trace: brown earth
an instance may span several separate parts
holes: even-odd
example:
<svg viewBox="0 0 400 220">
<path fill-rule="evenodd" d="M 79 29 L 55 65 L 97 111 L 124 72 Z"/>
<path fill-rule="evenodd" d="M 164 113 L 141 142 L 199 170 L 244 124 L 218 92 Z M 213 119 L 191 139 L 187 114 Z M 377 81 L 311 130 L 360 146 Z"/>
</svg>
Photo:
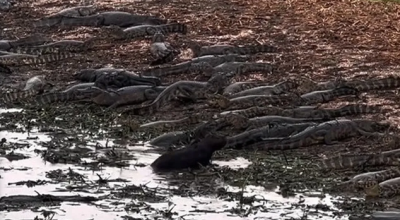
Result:
<svg viewBox="0 0 400 220">
<path fill-rule="evenodd" d="M 110 0 L 98 3 L 100 11 L 111 10 L 118 10 L 141 14 L 151 14 L 174 21 L 186 23 L 189 27 L 189 32 L 186 36 L 174 35 L 168 38 L 172 43 L 185 51 L 176 63 L 191 57 L 187 45 L 188 40 L 194 40 L 204 44 L 227 43 L 242 44 L 259 42 L 272 44 L 280 48 L 277 54 L 262 54 L 254 56 L 254 60 L 261 60 L 272 63 L 276 69 L 272 75 L 260 73 L 247 76 L 237 80 L 261 79 L 271 81 L 271 85 L 288 77 L 307 76 L 316 81 L 326 81 L 337 77 L 362 79 L 393 74 L 399 70 L 400 56 L 400 5 L 393 3 L 386 3 L 361 0 L 357 1 L 343 0 L 338 1 L 320 0 L 261 0 L 257 1 L 233 0 L 208 1 L 202 0 L 191 2 L 177 0 L 167 1 L 152 1 L 134 2 Z M 34 75 L 43 74 L 59 87 L 65 87 L 67 82 L 73 81 L 72 74 L 79 69 L 110 65 L 131 70 L 146 68 L 149 62 L 148 42 L 144 41 L 114 42 L 110 40 L 103 42 L 93 50 L 73 59 L 53 64 L 46 64 L 36 68 L 26 66 L 12 69 L 16 72 L 11 77 L 15 83 L 22 83 Z M 67 30 L 47 29 L 36 29 L 32 27 L 32 21 L 65 8 L 77 5 L 79 1 L 60 1 L 26 0 L 7 12 L 2 13 L 2 26 L 6 28 L 3 33 L 5 39 L 18 38 L 39 32 L 58 40 L 63 39 L 84 39 L 101 34 L 99 28 L 72 28 Z M 366 94 L 364 100 L 344 99 L 324 105 L 330 107 L 343 105 L 347 103 L 362 102 L 370 104 L 381 104 L 394 111 L 386 115 L 375 115 L 371 118 L 390 121 L 395 127 L 399 127 L 400 122 L 398 106 L 398 91 L 373 92 Z M 334 147 L 329 150 L 321 148 L 300 152 L 304 157 L 311 153 L 323 157 L 340 152 L 353 151 L 377 151 L 374 140 L 356 140 Z M 174 77 L 162 79 L 166 84 L 181 79 L 194 79 L 196 75 L 182 75 Z M 157 114 L 157 118 L 173 118 L 173 116 L 164 114 Z"/>
</svg>

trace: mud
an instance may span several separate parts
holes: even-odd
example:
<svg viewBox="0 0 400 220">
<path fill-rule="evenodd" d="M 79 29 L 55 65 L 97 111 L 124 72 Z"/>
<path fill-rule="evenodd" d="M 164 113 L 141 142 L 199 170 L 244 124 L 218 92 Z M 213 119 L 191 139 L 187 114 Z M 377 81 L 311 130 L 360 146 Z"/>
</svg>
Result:
<svg viewBox="0 0 400 220">
<path fill-rule="evenodd" d="M 377 167 L 354 170 L 324 171 L 316 169 L 313 163 L 318 159 L 344 152 L 378 152 L 386 149 L 377 147 L 380 141 L 372 139 L 357 139 L 331 147 L 318 147 L 288 152 L 256 152 L 249 150 L 224 150 L 214 154 L 213 165 L 202 169 L 168 173 L 163 175 L 155 174 L 149 166 L 157 157 L 169 149 L 149 146 L 146 142 L 160 133 L 156 132 L 136 132 L 132 130 L 129 117 L 122 116 L 115 112 L 104 112 L 102 107 L 92 104 L 60 103 L 39 108 L 22 103 L 3 107 L 0 111 L 0 210 L 2 219 L 208 219 L 347 219 L 351 215 L 361 216 L 376 211 L 399 209 L 399 199 L 377 200 L 366 200 L 361 192 L 346 192 L 332 187 L 335 182 L 343 181 L 361 172 L 382 169 Z M 267 79 L 273 84 L 285 78 L 302 75 L 320 81 L 334 77 L 355 78 L 367 78 L 378 75 L 387 75 L 399 70 L 398 18 L 399 6 L 393 3 L 375 3 L 367 1 L 342 1 L 338 2 L 305 0 L 295 1 L 200 1 L 192 2 L 172 0 L 167 2 L 149 1 L 142 2 L 120 1 L 96 2 L 100 10 L 119 10 L 160 16 L 172 20 L 188 23 L 190 31 L 187 36 L 173 35 L 171 43 L 184 50 L 176 62 L 190 58 L 186 43 L 192 39 L 208 44 L 220 42 L 244 44 L 256 42 L 269 43 L 280 48 L 280 53 L 272 55 L 256 55 L 254 61 L 270 60 L 277 69 L 276 74 L 267 76 L 261 73 L 241 76 L 235 80 Z M 12 67 L 14 73 L 1 81 L 4 88 L 17 88 L 34 75 L 43 74 L 58 88 L 65 87 L 67 82 L 73 81 L 73 73 L 81 69 L 112 64 L 115 68 L 138 69 L 148 66 L 149 57 L 146 41 L 129 42 L 105 40 L 92 51 L 62 62 L 37 66 Z M 0 35 L 5 39 L 19 38 L 39 31 L 31 27 L 32 21 L 67 7 L 77 6 L 77 1 L 28 1 L 17 3 L 1 14 L 4 18 L 0 27 Z M 387 115 L 371 115 L 374 119 L 390 121 L 393 126 L 399 127 L 398 91 L 382 91 L 366 95 L 363 101 L 373 104 L 381 104 L 393 110 Z M 62 30 L 56 28 L 39 30 L 54 39 L 73 39 L 82 40 L 100 33 L 99 29 L 78 27 Z M 184 113 L 181 109 L 163 110 L 154 116 L 134 118 L 145 124 L 152 121 L 179 119 Z M 193 79 L 198 76 L 188 74 L 162 79 L 168 82 L 173 82 L 179 79 Z M 360 100 L 344 99 L 323 105 L 333 107 Z"/>
</svg>

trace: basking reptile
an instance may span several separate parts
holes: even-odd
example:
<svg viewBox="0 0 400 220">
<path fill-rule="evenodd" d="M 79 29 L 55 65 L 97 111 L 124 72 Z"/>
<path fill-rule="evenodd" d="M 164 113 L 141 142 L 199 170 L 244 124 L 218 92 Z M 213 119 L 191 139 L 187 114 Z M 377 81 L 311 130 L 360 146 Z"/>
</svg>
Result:
<svg viewBox="0 0 400 220">
<path fill-rule="evenodd" d="M 266 116 L 251 118 L 249 120 L 249 129 L 254 128 L 266 126 L 272 124 L 294 124 L 308 122 L 314 122 L 323 121 L 322 119 L 314 118 L 296 118 L 280 116 L 272 115 L 268 115 Z"/>
<path fill-rule="evenodd" d="M 71 53 L 57 53 L 55 54 L 38 55 L 18 54 L 14 54 L 10 55 L 0 56 L 0 63 L 6 64 L 9 65 L 17 65 L 15 66 L 24 65 L 32 65 L 48 63 L 66 59 L 71 58 L 77 56 Z"/>
<path fill-rule="evenodd" d="M 365 80 L 357 81 L 359 80 L 344 82 L 343 84 L 347 86 L 349 86 L 355 88 L 360 91 L 381 90 L 394 89 L 400 87 L 400 77 L 396 76 L 390 76 L 385 78 L 377 79 L 373 79 Z"/>
<path fill-rule="evenodd" d="M 365 192 L 367 196 L 374 197 L 381 197 L 386 198 L 395 196 L 399 194 L 400 192 L 400 177 L 398 177 L 396 178 L 391 179 L 378 183 L 380 184 L 375 184 L 372 186 L 368 188 L 365 188 Z"/>
<path fill-rule="evenodd" d="M 171 24 L 151 25 L 144 25 L 134 26 L 124 29 L 121 28 L 116 26 L 111 26 L 104 28 L 113 38 L 118 39 L 141 39 L 148 36 L 152 36 L 156 33 L 159 32 L 165 35 L 173 33 L 177 33 L 184 34 L 184 36 L 187 32 L 187 27 L 185 24 L 177 23 L 169 23 Z"/>
<path fill-rule="evenodd" d="M 0 51 L 8 51 L 12 48 L 21 47 L 31 46 L 40 45 L 49 42 L 53 41 L 52 40 L 41 35 L 37 34 L 35 35 L 30 36 L 23 38 L 21 38 L 17 40 L 0 40 Z"/>
<path fill-rule="evenodd" d="M 49 104 L 55 102 L 59 102 L 74 101 L 81 100 L 89 98 L 87 93 L 79 92 L 83 89 L 89 88 L 94 86 L 94 83 L 80 83 L 82 84 L 77 84 L 70 87 L 60 92 L 54 92 L 48 93 L 38 96 L 36 96 L 34 101 L 36 104 L 43 105 Z"/>
<path fill-rule="evenodd" d="M 39 21 L 34 22 L 34 27 L 51 27 L 60 24 L 64 18 L 73 17 L 79 17 L 91 15 L 95 13 L 96 9 L 96 7 L 92 5 L 87 5 L 89 6 L 79 6 L 67 8 L 46 17 L 38 20 Z"/>
<path fill-rule="evenodd" d="M 186 131 L 174 131 L 172 132 L 166 133 L 159 136 L 149 141 L 148 144 L 155 146 L 169 147 L 170 146 L 184 144 L 182 145 L 189 144 L 191 139 L 191 138 L 188 132 Z"/>
<path fill-rule="evenodd" d="M 179 81 L 174 83 L 169 86 L 151 103 L 147 105 L 132 109 L 128 109 L 125 113 L 130 112 L 141 115 L 154 113 L 155 112 L 175 98 L 181 93 L 194 101 L 199 98 L 208 98 L 208 93 L 215 93 L 219 88 L 229 84 L 229 79 L 221 74 L 217 76 L 212 78 L 207 82 L 189 81 Z"/>
<path fill-rule="evenodd" d="M 19 91 L 15 91 L 11 92 L 3 93 L 0 94 L 0 104 L 5 103 L 13 103 L 13 102 L 22 100 L 36 95 L 40 93 L 41 92 L 34 89 L 29 89 L 31 90 Z"/>
<path fill-rule="evenodd" d="M 242 82 L 237 82 L 233 83 L 224 89 L 223 94 L 223 95 L 227 95 L 226 96 L 241 92 L 245 90 L 263 86 L 267 86 L 270 84 L 267 82 L 263 82 L 257 81 L 251 82 L 253 81 L 246 81 Z"/>
<path fill-rule="evenodd" d="M 221 115 L 226 115 L 224 114 L 232 113 L 240 115 L 247 118 L 251 118 L 259 116 L 272 115 L 280 115 L 280 113 L 284 111 L 284 109 L 276 107 L 270 106 L 262 107 L 254 106 L 256 107 L 251 107 L 249 108 L 231 111 L 226 111 L 221 113 Z"/>
<path fill-rule="evenodd" d="M 256 144 L 254 147 L 259 147 L 266 150 L 287 150 L 310 146 L 312 145 L 323 144 L 332 145 L 343 139 L 355 137 L 360 136 L 382 136 L 382 134 L 376 132 L 379 130 L 387 129 L 389 125 L 373 121 L 361 119 L 350 120 L 346 119 L 341 119 L 322 123 L 314 127 L 311 127 L 293 136 L 285 138 L 269 139 L 264 139 L 264 141 Z"/>
<path fill-rule="evenodd" d="M 271 105 L 298 105 L 299 99 L 299 97 L 293 94 L 284 94 L 280 95 L 249 95 L 231 99 L 227 99 L 228 107 L 228 109 L 239 109 L 248 108 L 254 106 L 259 106 L 261 107 Z"/>
<path fill-rule="evenodd" d="M 355 176 L 351 179 L 347 181 L 339 183 L 339 186 L 346 186 L 350 184 L 353 185 L 354 188 L 359 189 L 363 189 L 372 187 L 375 185 L 390 179 L 400 177 L 400 170 L 396 168 L 390 168 L 392 169 L 380 170 L 382 171 L 369 172 L 361 174 Z"/>
<path fill-rule="evenodd" d="M 85 41 L 71 40 L 62 40 L 45 44 L 39 46 L 25 47 L 18 47 L 10 50 L 10 51 L 18 53 L 22 53 L 33 54 L 39 55 L 49 53 L 55 53 L 63 51 L 78 52 L 86 51 L 91 48 L 92 48 L 97 38 L 89 38 L 91 39 Z"/>
<path fill-rule="evenodd" d="M 135 15 L 127 12 L 117 11 L 108 11 L 92 15 L 71 17 L 72 16 L 59 16 L 55 18 L 40 20 L 34 24 L 38 27 L 45 26 L 53 26 L 57 25 L 64 26 L 93 26 L 97 27 L 104 26 L 109 26 L 113 25 L 121 27 L 128 27 L 138 25 L 146 24 L 155 25 L 164 24 L 167 22 L 164 20 L 153 16 L 143 15 Z"/>
<path fill-rule="evenodd" d="M 208 55 L 213 55 L 234 54 L 239 54 L 244 55 L 260 53 L 267 53 L 276 52 L 277 48 L 273 46 L 260 44 L 261 45 L 250 45 L 236 46 L 224 44 L 220 44 L 209 46 L 201 46 L 198 44 L 194 42 L 193 42 L 189 45 L 194 55 L 194 57 L 198 57 Z"/>
<path fill-rule="evenodd" d="M 380 154 L 358 154 L 360 155 L 352 154 L 342 154 L 331 158 L 325 159 L 320 161 L 317 165 L 320 169 L 339 169 L 357 167 L 364 166 L 362 167 L 371 166 L 394 165 L 400 165 L 399 161 L 394 157 L 382 153 Z"/>
<path fill-rule="evenodd" d="M 92 95 L 90 100 L 95 103 L 102 106 L 109 106 L 107 110 L 119 107 L 119 106 L 135 104 L 141 103 L 149 100 L 153 100 L 165 89 L 161 87 L 156 87 L 145 85 L 139 86 L 130 86 L 121 88 L 115 91 L 107 91 L 94 86 L 95 87 L 91 87 L 81 90 L 77 90 L 84 93 L 89 93 L 87 96 L 90 96 L 90 92 Z"/>
<path fill-rule="evenodd" d="M 188 61 L 184 62 L 174 65 L 166 67 L 158 67 L 145 70 L 141 73 L 144 75 L 158 76 L 165 76 L 183 73 L 188 72 L 192 72 L 197 70 L 197 68 L 203 69 L 204 67 L 201 65 L 208 64 L 206 67 L 214 67 L 226 62 L 230 62 L 235 61 L 241 62 L 248 61 L 249 57 L 238 55 L 230 54 L 232 55 L 221 55 L 213 56 L 211 55 L 194 58 Z"/>
<path fill-rule="evenodd" d="M 235 98 L 243 96 L 252 95 L 279 95 L 285 92 L 289 92 L 293 89 L 297 87 L 296 83 L 292 81 L 286 81 L 270 86 L 259 86 L 243 90 L 229 95 L 230 98 Z M 226 94 L 226 90 L 225 89 L 224 94 Z M 241 85 L 246 85 L 247 87 L 246 83 Z M 240 89 L 236 90 L 237 91 Z"/>
<path fill-rule="evenodd" d="M 111 87 L 116 88 L 120 88 L 128 86 L 143 85 L 150 85 L 159 86 L 161 83 L 160 79 L 156 77 L 140 76 L 135 73 L 128 71 L 124 69 L 106 68 L 102 68 L 98 69 L 84 69 L 79 71 L 74 74 L 74 78 L 81 81 L 86 82 L 94 82 L 96 86 L 102 89 L 110 88 Z"/>
<path fill-rule="evenodd" d="M 329 102 L 334 100 L 339 97 L 349 95 L 355 95 L 357 96 L 359 92 L 357 89 L 350 87 L 341 87 L 330 90 L 318 91 L 311 92 L 300 96 L 302 105 L 308 105 L 312 104 Z"/>
<path fill-rule="evenodd" d="M 262 71 L 265 73 L 270 72 L 274 69 L 270 63 L 266 63 L 246 62 L 238 62 L 234 61 L 232 62 L 226 62 L 212 68 L 213 72 L 205 75 L 211 76 L 212 73 L 218 74 L 219 73 L 227 73 L 227 72 L 231 73 L 231 72 L 239 75 L 254 72 Z"/>
<path fill-rule="evenodd" d="M 367 114 L 372 114 L 379 113 L 384 114 L 388 112 L 390 110 L 386 109 L 380 107 L 382 106 L 376 105 L 354 104 L 350 104 L 339 108 L 335 111 L 337 111 L 337 117 L 339 117 L 354 115 Z"/>
<path fill-rule="evenodd" d="M 150 46 L 150 52 L 153 57 L 155 60 L 151 62 L 150 66 L 151 65 L 159 65 L 173 61 L 180 53 L 180 51 L 179 50 L 175 50 L 168 42 L 165 42 L 165 36 L 160 32 L 156 32 L 158 33 L 155 33 L 152 39 L 152 42 Z"/>
<path fill-rule="evenodd" d="M 236 148 L 241 148 L 258 142 L 265 138 L 274 138 L 291 136 L 300 132 L 311 126 L 318 125 L 313 122 L 307 122 L 305 123 L 292 124 L 284 125 L 279 125 L 271 128 L 270 126 L 264 126 L 259 128 L 248 130 L 237 135 L 228 138 L 227 147 Z"/>
</svg>

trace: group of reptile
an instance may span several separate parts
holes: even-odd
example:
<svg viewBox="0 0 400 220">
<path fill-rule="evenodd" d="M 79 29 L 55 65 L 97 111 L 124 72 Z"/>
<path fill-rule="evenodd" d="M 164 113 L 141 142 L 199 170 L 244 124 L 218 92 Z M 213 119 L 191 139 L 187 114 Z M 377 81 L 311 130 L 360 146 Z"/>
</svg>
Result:
<svg viewBox="0 0 400 220">
<path fill-rule="evenodd" d="M 164 134 L 150 141 L 151 146 L 187 145 L 180 149 L 165 153 L 152 163 L 152 167 L 158 171 L 206 166 L 215 151 L 225 148 L 243 148 L 263 150 L 278 150 L 282 151 L 324 144 L 329 145 L 337 144 L 342 140 L 357 137 L 377 137 L 395 146 L 398 136 L 385 134 L 390 124 L 364 119 L 336 119 L 340 117 L 377 113 L 384 114 L 387 110 L 380 107 L 363 104 L 349 104 L 335 109 L 312 106 L 332 101 L 347 96 L 358 98 L 361 93 L 373 90 L 386 90 L 400 88 L 400 77 L 394 76 L 365 80 L 352 80 L 338 79 L 327 82 L 316 82 L 305 77 L 289 78 L 273 85 L 266 81 L 249 81 L 232 83 L 234 77 L 254 72 L 260 72 L 266 75 L 275 72 L 272 63 L 250 62 L 251 54 L 262 53 L 273 53 L 279 50 L 274 46 L 259 44 L 238 46 L 223 44 L 204 46 L 194 42 L 188 44 L 193 53 L 192 59 L 176 64 L 168 64 L 178 57 L 180 50 L 172 47 L 166 40 L 166 36 L 173 33 L 186 35 L 188 27 L 183 23 L 169 23 L 165 20 L 154 16 L 138 15 L 120 11 L 97 12 L 96 7 L 90 5 L 69 8 L 35 21 L 35 27 L 72 27 L 77 26 L 100 27 L 104 36 L 97 36 L 85 41 L 68 40 L 54 41 L 41 35 L 34 35 L 16 40 L 0 40 L 0 75 L 12 74 L 12 66 L 39 64 L 57 61 L 76 56 L 80 52 L 94 49 L 96 41 L 111 38 L 115 40 L 135 40 L 151 39 L 149 51 L 155 59 L 148 63 L 151 67 L 136 72 L 114 68 L 83 69 L 74 74 L 75 79 L 83 82 L 56 92 L 51 83 L 46 82 L 44 75 L 34 76 L 26 82 L 25 88 L 20 91 L 3 92 L 0 98 L 0 104 L 24 101 L 44 105 L 56 102 L 79 101 L 88 101 L 106 107 L 106 111 L 126 105 L 131 105 L 121 110 L 121 114 L 149 116 L 156 113 L 172 103 L 182 104 L 189 110 L 194 102 L 200 111 L 175 120 L 153 122 L 136 126 L 137 131 L 152 129 L 161 131 L 178 128 L 183 130 Z M 368 195 L 386 197 L 400 193 L 400 171 L 392 167 L 391 169 L 360 174 L 345 183 L 364 190 Z M 322 169 L 347 168 L 359 166 L 399 165 L 400 149 L 378 153 L 364 154 L 345 154 L 322 160 L 317 165 Z M 209 79 L 202 81 L 178 81 L 168 85 L 162 83 L 164 77 L 186 73 L 195 73 Z M 220 135 L 227 129 L 229 135 Z"/>
</svg>

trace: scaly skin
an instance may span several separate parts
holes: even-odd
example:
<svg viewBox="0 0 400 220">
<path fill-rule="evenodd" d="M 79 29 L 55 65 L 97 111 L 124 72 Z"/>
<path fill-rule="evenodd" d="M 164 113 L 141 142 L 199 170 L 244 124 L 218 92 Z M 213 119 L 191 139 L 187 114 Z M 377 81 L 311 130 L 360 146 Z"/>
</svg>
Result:
<svg viewBox="0 0 400 220">
<path fill-rule="evenodd" d="M 35 55 L 21 54 L 17 54 L 2 56 L 0 56 L 0 63 L 2 63 L 10 65 L 17 65 L 15 66 L 24 65 L 32 65 L 48 63 L 66 59 L 76 56 L 74 54 L 70 53 L 58 53 L 56 54 L 49 54 L 37 56 Z"/>
<path fill-rule="evenodd" d="M 214 67 L 226 62 L 230 62 L 234 61 L 243 62 L 248 60 L 249 58 L 245 56 L 237 55 L 224 55 L 214 56 L 208 55 L 210 56 L 204 56 L 195 58 L 189 61 L 187 61 L 174 65 L 166 67 L 160 67 L 148 69 L 143 71 L 142 74 L 148 76 L 154 76 L 158 77 L 163 76 L 167 76 L 184 73 L 189 72 L 197 72 L 200 66 L 200 70 L 209 68 L 210 67 Z M 209 64 L 208 66 L 204 66 L 205 63 Z M 201 65 L 195 65 L 199 63 Z"/>
<path fill-rule="evenodd" d="M 231 95 L 242 92 L 243 91 L 258 87 L 267 86 L 270 84 L 267 82 L 259 82 L 257 81 L 253 82 L 247 81 L 243 81 L 245 82 L 236 82 L 230 85 L 224 90 L 223 95 L 231 97 Z M 271 94 L 273 89 L 271 85 Z"/>
<path fill-rule="evenodd" d="M 199 98 L 210 98 L 214 96 L 210 95 L 218 91 L 222 87 L 228 84 L 230 79 L 223 75 L 219 75 L 210 79 L 208 82 L 188 81 L 179 81 L 174 83 L 169 86 L 151 103 L 147 105 L 136 108 L 129 109 L 123 112 L 125 113 L 132 112 L 135 114 L 143 115 L 146 114 L 151 114 L 155 112 L 175 98 L 180 94 L 182 94 L 194 101 Z"/>
<path fill-rule="evenodd" d="M 261 107 L 271 105 L 288 105 L 286 104 L 298 105 L 299 100 L 298 96 L 289 94 L 289 95 L 283 94 L 285 95 L 277 95 L 273 96 L 265 95 L 252 95 L 244 96 L 232 99 L 228 99 L 229 101 L 229 105 L 228 109 L 240 109 L 247 108 L 253 106 L 259 106 Z"/>
<path fill-rule="evenodd" d="M 265 138 L 270 137 L 268 138 L 286 137 L 291 135 L 296 134 L 311 126 L 318 125 L 312 122 L 306 122 L 308 123 L 303 123 L 287 125 L 279 125 L 275 127 L 266 126 L 259 128 L 246 131 L 234 136 L 228 138 L 227 147 L 234 148 L 241 148 L 258 142 Z"/>
<path fill-rule="evenodd" d="M 84 83 L 80 84 L 77 84 L 72 86 L 61 92 L 54 92 L 48 93 L 35 97 L 35 98 L 34 102 L 38 105 L 46 105 L 55 102 L 60 102 L 75 101 L 85 99 L 90 97 L 86 96 L 83 92 L 78 91 L 80 90 L 94 86 L 94 83 Z"/>
<path fill-rule="evenodd" d="M 85 16 L 75 17 L 60 16 L 56 17 L 42 19 L 35 23 L 35 26 L 57 26 L 55 25 L 64 26 L 94 26 L 98 27 L 103 26 L 111 26 L 113 25 L 121 27 L 127 27 L 141 25 L 146 24 L 155 25 L 164 24 L 167 22 L 159 18 L 153 16 L 143 15 L 135 15 L 127 12 L 117 11 L 107 11 L 105 12 L 101 12 L 97 14 Z"/>
<path fill-rule="evenodd" d="M 309 105 L 313 104 L 329 102 L 334 100 L 339 97 L 349 95 L 358 95 L 358 90 L 350 87 L 341 87 L 332 90 L 316 91 L 302 95 L 301 96 L 301 103 L 304 105 Z"/>
<path fill-rule="evenodd" d="M 156 33 L 159 32 L 163 34 L 163 35 L 167 35 L 173 33 L 177 33 L 184 34 L 184 36 L 187 32 L 187 27 L 185 24 L 175 23 L 169 23 L 171 24 L 153 25 L 144 25 L 134 26 L 124 29 L 122 29 L 116 26 L 110 26 L 105 28 L 112 37 L 116 39 L 142 39 L 148 36 L 152 36 Z"/>
<path fill-rule="evenodd" d="M 285 110 L 284 109 L 276 107 L 270 106 L 265 107 L 261 107 L 255 106 L 256 107 L 252 107 L 244 109 L 231 111 L 222 112 L 221 115 L 227 114 L 228 113 L 232 113 L 242 115 L 242 116 L 247 118 L 251 118 L 259 116 L 272 115 L 280 115 L 281 112 Z"/>
<path fill-rule="evenodd" d="M 17 101 L 18 102 L 22 100 L 36 95 L 39 93 L 38 91 L 34 89 L 29 89 L 31 90 L 19 91 L 6 93 L 0 94 L 0 104 L 3 103 L 12 103 Z"/>
<path fill-rule="evenodd" d="M 314 122 L 323 121 L 322 119 L 314 118 L 295 118 L 280 116 L 272 115 L 268 115 L 266 116 L 251 118 L 249 120 L 249 125 L 248 129 L 249 129 L 266 126 L 272 124 L 276 125 L 277 124 L 294 124 L 308 122 Z"/>
<path fill-rule="evenodd" d="M 260 53 L 269 53 L 276 52 L 277 48 L 273 46 L 269 45 L 250 45 L 236 46 L 223 44 L 208 46 L 200 46 L 199 44 L 192 42 L 194 43 L 189 44 L 190 47 L 194 55 L 194 57 L 198 57 L 208 55 L 213 55 L 234 54 L 239 54 L 244 55 Z"/>
<path fill-rule="evenodd" d="M 350 184 L 355 188 L 358 189 L 363 189 L 372 187 L 375 185 L 390 179 L 400 177 L 400 170 L 396 168 L 391 168 L 393 169 L 388 169 L 379 171 L 363 173 L 355 176 L 350 180 L 338 184 L 338 186 L 346 186 Z"/>
<path fill-rule="evenodd" d="M 165 36 L 160 32 L 158 32 L 153 36 L 152 43 L 150 46 L 150 52 L 154 59 L 154 61 L 152 61 L 150 65 L 159 65 L 173 61 L 180 53 L 180 51 L 179 50 L 175 50 L 168 42 L 165 42 Z"/>
<path fill-rule="evenodd" d="M 394 89 L 400 87 L 400 77 L 396 76 L 391 76 L 383 78 L 377 79 L 360 80 L 344 82 L 343 85 L 348 86 L 355 88 L 359 91 L 365 92 L 363 91 L 377 90 L 381 90 Z"/>
<path fill-rule="evenodd" d="M 21 38 L 17 40 L 0 40 L 0 51 L 8 51 L 13 48 L 20 47 L 35 46 L 43 44 L 49 42 L 53 41 L 52 40 L 41 35 L 36 34 L 36 35 L 29 36 L 24 38 Z"/>
<path fill-rule="evenodd" d="M 277 139 L 266 139 L 262 142 L 256 144 L 255 147 L 259 147 L 266 150 L 286 150 L 295 149 L 308 146 L 320 144 L 325 144 L 329 145 L 334 144 L 343 139 L 360 136 L 382 136 L 382 134 L 376 132 L 383 129 L 383 128 L 387 128 L 387 125 L 382 124 L 378 123 L 378 122 L 360 119 L 352 120 L 345 119 L 341 119 L 322 123 L 314 127 L 309 128 L 300 133 L 290 137 Z"/>
<path fill-rule="evenodd" d="M 135 73 L 123 69 L 107 68 L 102 68 L 98 69 L 84 69 L 79 71 L 74 74 L 74 78 L 81 81 L 86 82 L 94 82 L 96 86 L 102 89 L 113 88 L 120 88 L 129 86 L 142 85 L 150 85 L 157 86 L 161 84 L 160 79 L 155 77 L 146 77 L 140 76 Z"/>
<path fill-rule="evenodd" d="M 243 96 L 252 95 L 279 95 L 285 92 L 289 92 L 293 89 L 297 87 L 296 83 L 292 81 L 285 81 L 280 83 L 279 83 L 272 86 L 266 86 L 268 85 L 262 86 L 257 86 L 251 87 L 255 84 L 241 84 L 243 88 L 244 87 L 248 86 L 253 88 L 246 89 L 229 95 L 229 98 L 235 98 Z M 242 90 L 239 88 L 234 91 Z M 224 90 L 224 94 L 228 94 L 225 92 Z"/>
<path fill-rule="evenodd" d="M 213 72 L 205 75 L 207 75 L 211 76 L 211 73 L 217 74 L 220 73 L 234 73 L 238 75 L 254 72 L 258 72 L 261 71 L 265 73 L 267 73 L 272 72 L 273 68 L 271 64 L 270 63 L 266 63 L 246 62 L 239 62 L 233 61 L 235 62 L 226 62 L 214 67 L 213 68 Z"/>
<path fill-rule="evenodd" d="M 56 13 L 44 18 L 40 19 L 34 23 L 34 27 L 51 27 L 61 23 L 64 18 L 73 17 L 78 17 L 91 15 L 95 13 L 96 9 L 96 7 L 92 5 L 87 5 L 89 6 L 78 6 L 64 9 Z"/>
<path fill-rule="evenodd" d="M 378 197 L 387 198 L 395 196 L 399 194 L 400 192 L 400 177 L 398 177 L 396 178 L 390 179 L 374 185 L 367 188 L 365 190 L 366 195 L 370 197 Z"/>
<path fill-rule="evenodd" d="M 317 165 L 320 169 L 340 169 L 357 167 L 364 166 L 362 167 L 371 166 L 394 165 L 398 165 L 400 164 L 398 160 L 391 156 L 386 155 L 382 154 L 362 154 L 358 155 L 352 154 L 346 154 L 340 155 L 330 158 L 326 159 L 320 161 Z"/>
<path fill-rule="evenodd" d="M 74 52 L 79 52 L 86 51 L 93 47 L 94 44 L 97 39 L 98 38 L 90 38 L 90 39 L 86 41 L 68 40 L 64 40 L 53 42 L 46 44 L 38 46 L 26 47 L 18 47 L 10 50 L 11 52 L 22 53 L 39 55 L 43 54 L 52 53 L 67 52 L 65 51 Z"/>
</svg>

